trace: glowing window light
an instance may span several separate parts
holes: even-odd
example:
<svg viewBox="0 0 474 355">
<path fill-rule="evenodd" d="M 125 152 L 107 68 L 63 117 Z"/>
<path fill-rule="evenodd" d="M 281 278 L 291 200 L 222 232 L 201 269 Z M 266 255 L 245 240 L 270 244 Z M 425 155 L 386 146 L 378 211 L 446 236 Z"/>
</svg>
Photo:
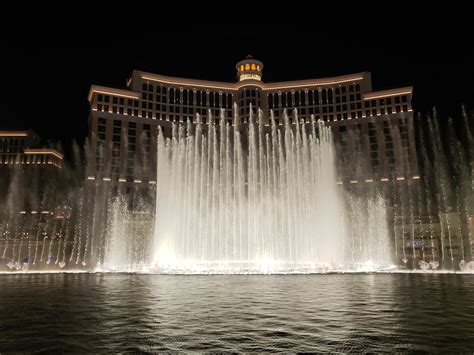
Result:
<svg viewBox="0 0 474 355">
<path fill-rule="evenodd" d="M 244 68 L 245 70 L 243 63 L 240 67 L 240 71 L 244 71 Z"/>
<path fill-rule="evenodd" d="M 415 180 L 420 179 L 420 176 L 413 176 L 412 178 Z"/>
<path fill-rule="evenodd" d="M 390 180 L 387 178 L 381 178 L 380 181 L 385 181 L 383 182 L 388 181 Z"/>
<path fill-rule="evenodd" d="M 126 179 L 124 178 L 119 178 L 118 181 L 121 182 L 126 182 Z"/>
<path fill-rule="evenodd" d="M 105 177 L 101 180 L 106 181 L 111 181 L 111 178 L 109 177 Z"/>
<path fill-rule="evenodd" d="M 245 66 L 245 70 L 250 70 L 250 64 L 247 63 Z"/>
<path fill-rule="evenodd" d="M 87 180 L 95 180 L 95 177 L 93 176 L 89 176 L 88 175 Z"/>
<path fill-rule="evenodd" d="M 134 183 L 142 183 L 142 180 L 140 179 L 134 179 Z"/>
<path fill-rule="evenodd" d="M 258 71 L 262 70 L 260 69 L 260 65 L 257 65 L 257 71 Z"/>
<path fill-rule="evenodd" d="M 251 64 L 251 70 L 256 70 L 256 65 L 255 64 Z"/>
<path fill-rule="evenodd" d="M 405 177 L 397 177 L 396 180 L 399 181 L 405 180 Z"/>
</svg>

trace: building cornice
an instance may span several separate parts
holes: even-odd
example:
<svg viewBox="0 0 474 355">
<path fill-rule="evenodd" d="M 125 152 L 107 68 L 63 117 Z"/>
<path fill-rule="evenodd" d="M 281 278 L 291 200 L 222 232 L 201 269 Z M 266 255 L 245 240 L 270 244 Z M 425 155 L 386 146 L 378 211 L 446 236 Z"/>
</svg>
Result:
<svg viewBox="0 0 474 355">
<path fill-rule="evenodd" d="M 28 131 L 0 131 L 0 137 L 27 137 L 28 135 Z"/>
<path fill-rule="evenodd" d="M 25 149 L 24 152 L 24 154 L 43 154 L 52 155 L 62 160 L 63 158 L 63 154 L 62 154 L 57 151 L 53 149 Z"/>
<path fill-rule="evenodd" d="M 362 95 L 364 100 L 370 100 L 380 98 L 395 96 L 402 95 L 411 95 L 413 91 L 413 87 L 409 86 L 411 87 L 405 87 L 386 90 L 380 91 L 375 91 L 368 93 L 363 93 Z"/>
<path fill-rule="evenodd" d="M 141 95 L 140 94 L 140 93 L 129 90 L 118 89 L 114 88 L 107 87 L 94 85 L 91 85 L 89 92 L 88 97 L 89 102 L 91 102 L 93 93 L 96 93 L 108 95 L 112 95 L 127 98 L 135 99 L 139 99 Z"/>
<path fill-rule="evenodd" d="M 362 80 L 368 75 L 365 72 L 328 78 L 303 80 L 271 83 L 266 83 L 256 80 L 247 80 L 235 83 L 226 83 L 222 82 L 191 79 L 172 77 L 156 74 L 139 71 L 135 71 L 142 80 L 154 81 L 166 84 L 191 87 L 211 89 L 218 89 L 235 91 L 245 86 L 256 86 L 264 90 L 292 89 L 319 86 L 327 86 L 340 84 L 348 82 L 353 82 Z"/>
</svg>

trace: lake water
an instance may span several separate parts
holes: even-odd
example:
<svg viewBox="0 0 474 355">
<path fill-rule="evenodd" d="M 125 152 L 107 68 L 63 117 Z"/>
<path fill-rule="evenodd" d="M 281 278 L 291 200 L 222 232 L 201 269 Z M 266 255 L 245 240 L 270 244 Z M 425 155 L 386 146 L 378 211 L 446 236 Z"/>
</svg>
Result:
<svg viewBox="0 0 474 355">
<path fill-rule="evenodd" d="M 447 351 L 454 352 L 474 350 L 474 276 L 454 274 L 345 274 L 274 276 L 177 276 L 122 274 L 85 274 L 22 274 L 0 275 L 0 351 L 81 352 L 154 351 L 234 351 L 243 352 L 334 351 L 345 352 L 368 351 Z"/>
</svg>

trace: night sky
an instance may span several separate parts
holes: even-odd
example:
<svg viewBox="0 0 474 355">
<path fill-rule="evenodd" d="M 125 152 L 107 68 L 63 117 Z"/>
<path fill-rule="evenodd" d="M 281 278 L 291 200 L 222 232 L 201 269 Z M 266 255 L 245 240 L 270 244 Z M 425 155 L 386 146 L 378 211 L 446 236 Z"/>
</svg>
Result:
<svg viewBox="0 0 474 355">
<path fill-rule="evenodd" d="M 458 116 L 462 102 L 469 108 L 474 108 L 474 47 L 468 22 L 451 24 L 406 17 L 395 23 L 368 23 L 351 26 L 317 22 L 319 26 L 309 24 L 282 27 L 248 23 L 236 23 L 216 31 L 213 26 L 169 30 L 165 24 L 143 32 L 138 30 L 127 36 L 110 36 L 108 31 L 101 32 L 100 27 L 86 38 L 71 38 L 67 42 L 53 36 L 33 35 L 21 38 L 9 38 L 3 50 L 3 68 L 0 83 L 0 129 L 34 129 L 45 139 L 59 140 L 67 147 L 74 138 L 82 143 L 87 133 L 88 106 L 87 95 L 91 84 L 123 88 L 133 69 L 180 77 L 233 82 L 235 78 L 235 63 L 250 54 L 264 63 L 264 82 L 328 77 L 364 71 L 371 71 L 373 88 L 379 90 L 414 85 L 414 110 L 421 112 L 430 111 L 434 105 L 443 116 Z"/>
</svg>

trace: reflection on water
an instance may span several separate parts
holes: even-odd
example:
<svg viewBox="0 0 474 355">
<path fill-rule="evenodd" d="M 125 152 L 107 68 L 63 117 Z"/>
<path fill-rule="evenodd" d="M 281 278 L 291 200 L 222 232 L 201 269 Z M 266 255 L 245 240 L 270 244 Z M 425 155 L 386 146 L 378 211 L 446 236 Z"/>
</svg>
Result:
<svg viewBox="0 0 474 355">
<path fill-rule="evenodd" d="M 400 351 L 412 350 L 433 351 L 465 351 L 474 349 L 474 278 L 470 275 L 379 274 L 288 276 L 171 276 L 116 274 L 38 274 L 34 275 L 0 275 L 0 351 L 84 351 L 88 352 L 119 351 L 199 350 L 244 351 Z"/>
</svg>

